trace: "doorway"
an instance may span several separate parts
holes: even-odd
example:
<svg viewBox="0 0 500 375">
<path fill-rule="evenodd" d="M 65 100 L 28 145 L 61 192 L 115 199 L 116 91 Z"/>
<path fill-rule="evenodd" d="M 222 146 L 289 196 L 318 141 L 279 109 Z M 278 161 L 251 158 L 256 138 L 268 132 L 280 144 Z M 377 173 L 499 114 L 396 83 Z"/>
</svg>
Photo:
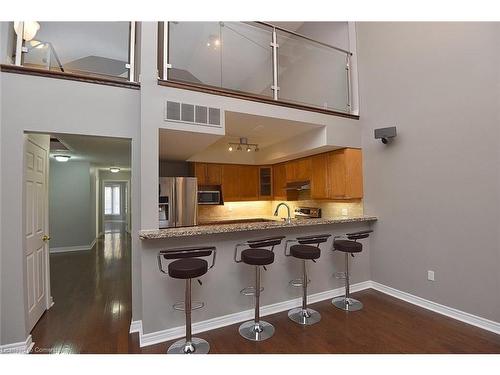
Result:
<svg viewBox="0 0 500 375">
<path fill-rule="evenodd" d="M 130 247 L 131 203 L 131 141 L 127 139 L 66 134 L 43 134 L 26 133 L 24 156 L 24 244 L 26 287 L 28 302 L 27 320 L 36 346 L 42 345 L 58 352 L 85 352 L 85 340 L 91 341 L 95 338 L 86 335 L 89 324 L 101 327 L 88 332 L 102 331 L 103 335 L 112 337 L 113 323 L 118 317 L 128 325 L 130 321 L 131 291 Z M 62 342 L 70 343 L 64 347 L 54 348 Z M 85 332 L 81 331 L 86 324 Z"/>
</svg>

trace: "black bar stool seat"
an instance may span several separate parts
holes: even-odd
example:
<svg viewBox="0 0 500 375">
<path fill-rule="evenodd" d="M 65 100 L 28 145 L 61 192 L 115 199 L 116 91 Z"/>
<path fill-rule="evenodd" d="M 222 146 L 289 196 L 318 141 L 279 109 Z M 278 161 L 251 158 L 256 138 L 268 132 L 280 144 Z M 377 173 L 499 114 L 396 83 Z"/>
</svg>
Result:
<svg viewBox="0 0 500 375">
<path fill-rule="evenodd" d="M 357 311 L 363 309 L 363 303 L 350 296 L 350 285 L 349 262 L 349 255 L 354 257 L 354 253 L 361 253 L 363 249 L 362 243 L 357 242 L 358 240 L 368 238 L 372 230 L 361 231 L 337 236 L 334 237 L 333 246 L 333 251 L 339 251 L 345 253 L 345 272 L 339 273 L 340 277 L 345 279 L 345 295 L 337 297 L 332 300 L 332 304 L 336 307 L 345 311 Z"/>
<path fill-rule="evenodd" d="M 310 280 L 308 279 L 306 265 L 306 260 L 311 260 L 315 263 L 315 260 L 320 258 L 321 253 L 320 244 L 327 242 L 331 234 L 321 234 L 316 235 L 298 237 L 295 239 L 286 241 L 285 250 L 285 256 L 291 256 L 297 259 L 300 259 L 302 263 L 302 278 L 293 280 L 289 284 L 295 287 L 302 287 L 302 306 L 291 310 L 288 313 L 288 317 L 293 321 L 302 325 L 311 325 L 320 321 L 321 317 L 320 313 L 307 307 L 307 288 Z M 298 243 L 290 246 L 290 251 L 288 254 L 287 250 L 288 244 L 293 242 Z"/>
<path fill-rule="evenodd" d="M 354 241 L 346 240 L 335 240 L 333 246 L 334 244 L 334 249 L 342 252 L 351 253 L 357 253 L 362 252 L 362 244 Z"/>
<path fill-rule="evenodd" d="M 180 307 L 181 303 L 177 303 L 172 306 L 176 310 L 183 310 L 185 313 L 186 329 L 186 337 L 175 342 L 168 348 L 167 354 L 205 354 L 209 352 L 210 346 L 206 340 L 192 336 L 192 320 L 191 318 L 192 310 L 203 307 L 203 303 L 193 306 L 191 299 L 191 295 L 192 279 L 200 277 L 205 274 L 209 269 L 213 268 L 215 264 L 216 248 L 212 246 L 204 246 L 200 247 L 189 247 L 164 250 L 160 251 L 157 256 L 159 271 L 173 278 L 185 280 L 185 298 L 182 303 L 185 307 Z M 210 267 L 206 260 L 200 258 L 212 256 Z M 164 264 L 168 261 L 168 265 Z"/>
<path fill-rule="evenodd" d="M 292 256 L 299 259 L 310 260 L 316 259 L 320 258 L 321 253 L 319 248 L 315 246 L 307 245 L 294 245 L 290 247 L 290 252 Z"/>
<path fill-rule="evenodd" d="M 208 272 L 208 263 L 206 260 L 197 258 L 185 258 L 176 260 L 168 264 L 168 273 L 171 277 L 179 279 L 187 279 L 196 278 L 201 276 Z"/>
<path fill-rule="evenodd" d="M 271 250 L 256 248 L 251 248 L 253 249 L 248 249 L 241 252 L 241 259 L 245 264 L 252 265 L 260 266 L 269 265 L 274 262 L 274 252 L 270 251 Z"/>
<path fill-rule="evenodd" d="M 236 263 L 244 263 L 255 267 L 255 286 L 245 288 L 240 292 L 245 295 L 253 295 L 255 299 L 254 315 L 254 319 L 240 325 L 239 330 L 240 335 L 246 339 L 253 341 L 263 341 L 273 336 L 275 330 L 273 326 L 269 323 L 260 319 L 260 294 L 263 289 L 260 285 L 260 270 L 262 266 L 265 270 L 267 265 L 271 265 L 274 261 L 275 257 L 273 251 L 275 246 L 280 245 L 285 236 L 278 236 L 249 240 L 242 243 L 236 244 L 234 254 L 234 259 Z M 247 248 L 239 252 L 239 248 L 244 246 Z M 240 256 L 238 260 L 238 253 Z"/>
</svg>

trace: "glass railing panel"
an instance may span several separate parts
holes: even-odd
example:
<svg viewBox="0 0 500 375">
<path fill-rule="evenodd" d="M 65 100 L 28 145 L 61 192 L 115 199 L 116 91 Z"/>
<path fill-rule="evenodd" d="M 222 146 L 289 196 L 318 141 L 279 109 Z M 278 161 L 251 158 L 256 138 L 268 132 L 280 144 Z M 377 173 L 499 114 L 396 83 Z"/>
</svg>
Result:
<svg viewBox="0 0 500 375">
<path fill-rule="evenodd" d="M 272 97 L 273 95 L 271 88 L 273 84 L 273 61 L 272 48 L 270 44 L 272 41 L 272 29 L 264 26 L 240 22 L 223 22 L 221 28 L 222 36 L 221 51 L 222 55 L 221 62 L 222 82 L 221 87 L 228 89 L 240 91 L 261 96 Z"/>
<path fill-rule="evenodd" d="M 220 22 L 169 22 L 168 34 L 169 38 L 168 62 L 171 66 L 168 70 L 168 79 L 196 84 L 221 87 L 221 26 Z"/>
<path fill-rule="evenodd" d="M 33 67 L 108 78 L 122 78 L 126 81 L 129 77 L 129 52 L 130 22 L 39 22 L 40 27 L 33 39 L 29 41 L 24 41 L 23 66 Z"/>
<path fill-rule="evenodd" d="M 278 54 L 278 72 L 279 100 L 331 110 L 349 112 L 348 99 L 348 79 L 346 67 L 346 60 L 347 54 L 333 48 L 281 30 L 277 30 Z"/>
</svg>

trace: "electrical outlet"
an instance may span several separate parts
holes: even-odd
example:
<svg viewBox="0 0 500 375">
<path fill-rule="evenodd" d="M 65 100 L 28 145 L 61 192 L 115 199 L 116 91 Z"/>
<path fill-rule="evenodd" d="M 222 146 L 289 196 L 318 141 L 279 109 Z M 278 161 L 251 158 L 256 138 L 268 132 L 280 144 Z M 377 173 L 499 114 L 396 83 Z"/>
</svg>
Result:
<svg viewBox="0 0 500 375">
<path fill-rule="evenodd" d="M 342 208 L 341 212 L 342 216 L 347 216 L 348 214 L 348 209 L 346 208 Z"/>
<path fill-rule="evenodd" d="M 428 280 L 431 281 L 435 281 L 435 275 L 434 271 L 428 270 Z"/>
</svg>

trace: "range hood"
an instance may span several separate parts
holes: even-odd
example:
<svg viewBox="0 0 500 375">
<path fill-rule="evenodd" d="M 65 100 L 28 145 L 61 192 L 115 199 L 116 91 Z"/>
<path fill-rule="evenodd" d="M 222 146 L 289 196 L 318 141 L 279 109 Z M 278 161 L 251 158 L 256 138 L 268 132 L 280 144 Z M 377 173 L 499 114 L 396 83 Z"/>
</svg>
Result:
<svg viewBox="0 0 500 375">
<path fill-rule="evenodd" d="M 295 182 L 290 182 L 286 184 L 285 189 L 287 191 L 299 191 L 310 190 L 310 181 L 293 181 Z"/>
</svg>

